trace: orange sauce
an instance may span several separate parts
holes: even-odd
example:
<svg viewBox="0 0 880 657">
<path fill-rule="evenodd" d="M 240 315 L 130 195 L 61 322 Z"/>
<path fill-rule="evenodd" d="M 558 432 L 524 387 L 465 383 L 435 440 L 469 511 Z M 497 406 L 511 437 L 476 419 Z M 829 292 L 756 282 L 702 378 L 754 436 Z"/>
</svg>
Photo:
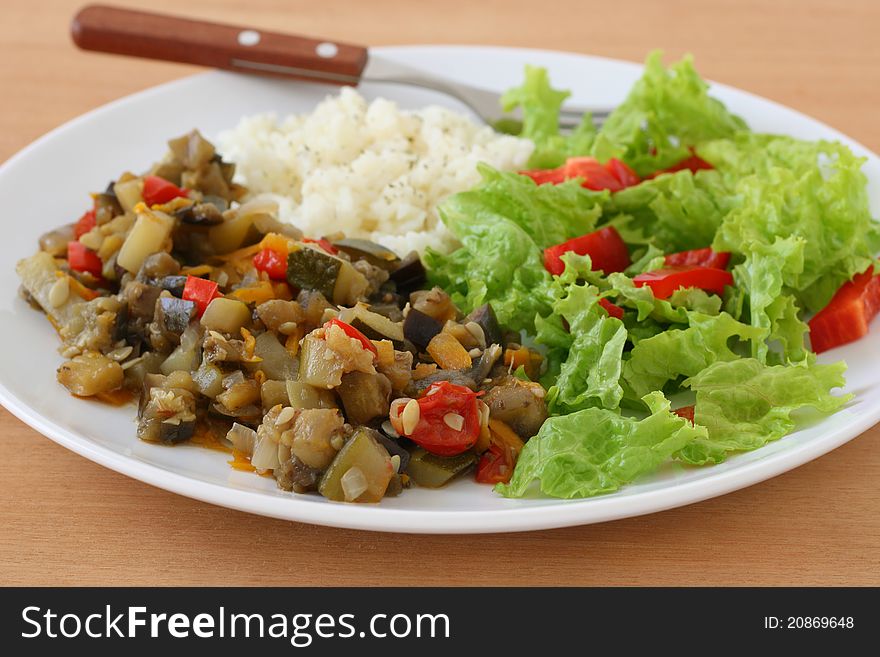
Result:
<svg viewBox="0 0 880 657">
<path fill-rule="evenodd" d="M 232 451 L 233 459 L 228 462 L 231 467 L 236 470 L 250 472 L 255 472 L 256 468 L 250 463 L 250 458 L 241 451 L 233 449 Z"/>
</svg>

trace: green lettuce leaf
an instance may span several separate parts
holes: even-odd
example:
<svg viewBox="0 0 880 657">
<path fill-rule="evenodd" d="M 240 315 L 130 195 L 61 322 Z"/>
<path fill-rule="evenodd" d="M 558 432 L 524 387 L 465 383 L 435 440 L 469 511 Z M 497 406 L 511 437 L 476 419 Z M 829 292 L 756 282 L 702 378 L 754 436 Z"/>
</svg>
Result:
<svg viewBox="0 0 880 657">
<path fill-rule="evenodd" d="M 560 134 L 558 123 L 560 108 L 570 93 L 566 91 L 556 90 L 551 87 L 546 69 L 527 65 L 523 84 L 504 93 L 501 100 L 503 110 L 508 112 L 521 107 L 523 120 L 519 136 L 533 140 L 535 147 L 528 165 L 535 169 L 554 168 L 562 164 L 568 156 L 589 153 L 595 136 L 595 129 L 591 115 L 585 115 L 577 128 L 568 135 Z"/>
<path fill-rule="evenodd" d="M 585 497 L 612 492 L 642 475 L 656 470 L 660 464 L 698 438 L 706 438 L 706 428 L 696 426 L 669 411 L 670 404 L 660 392 L 654 392 L 643 399 L 652 413 L 643 420 L 626 417 L 605 409 L 592 408 L 548 419 L 536 436 L 526 443 L 509 484 L 498 484 L 494 490 L 507 497 L 521 497 L 527 494 L 534 480 L 540 480 L 540 490 L 545 494 L 562 498 Z"/>
<path fill-rule="evenodd" d="M 613 156 L 623 159 L 642 176 L 670 166 L 688 157 L 691 147 L 708 140 L 732 136 L 748 128 L 743 120 L 729 112 L 721 102 L 708 95 L 708 86 L 700 77 L 694 68 L 692 58 L 688 56 L 667 68 L 663 66 L 661 52 L 653 52 L 646 59 L 644 75 L 635 84 L 624 102 L 615 109 L 604 124 L 593 144 L 593 154 L 603 162 Z"/>
<path fill-rule="evenodd" d="M 682 377 L 693 377 L 715 362 L 736 360 L 742 357 L 730 348 L 730 339 L 761 341 L 766 337 L 766 331 L 740 323 L 724 312 L 714 317 L 691 311 L 688 315 L 688 329 L 672 329 L 638 342 L 633 349 L 624 368 L 623 377 L 632 395 L 637 399 L 654 390 L 662 390 L 667 383 Z"/>
<path fill-rule="evenodd" d="M 685 170 L 672 174 L 662 175 L 615 193 L 605 204 L 605 216 L 623 215 L 624 219 L 611 220 L 611 224 L 617 228 L 627 242 L 638 242 L 649 241 L 665 253 L 669 253 L 706 247 L 711 244 L 718 229 L 734 202 L 730 187 L 717 171 L 703 170 L 695 173 Z"/>
<path fill-rule="evenodd" d="M 696 393 L 695 422 L 708 430 L 708 435 L 699 437 L 682 449 L 677 458 L 692 464 L 720 463 L 729 452 L 756 449 L 789 433 L 796 425 L 792 414 L 799 409 L 811 407 L 822 413 L 833 413 L 851 399 L 852 395 L 832 396 L 831 390 L 844 385 L 845 364 L 841 362 L 829 365 L 818 365 L 807 360 L 791 366 L 768 366 L 755 359 L 742 359 L 729 362 L 718 361 L 684 382 Z"/>
<path fill-rule="evenodd" d="M 483 181 L 477 188 L 451 196 L 438 207 L 442 220 L 463 246 L 451 254 L 445 255 L 430 250 L 424 255 L 430 282 L 446 289 L 464 312 L 490 301 L 501 323 L 509 328 L 534 332 L 534 319 L 538 314 L 547 315 L 550 311 L 549 287 L 551 278 L 544 268 L 542 249 L 593 230 L 601 212 L 601 203 L 609 194 L 589 191 L 575 184 L 536 186 L 531 179 L 512 173 L 499 172 L 485 165 L 479 165 Z"/>
<path fill-rule="evenodd" d="M 826 305 L 840 285 L 869 266 L 873 255 L 880 247 L 878 225 L 871 217 L 868 203 L 866 179 L 861 169 L 864 159 L 857 157 L 845 145 L 823 141 L 807 142 L 783 136 L 740 134 L 733 138 L 714 141 L 699 146 L 698 153 L 716 166 L 726 185 L 735 191 L 735 203 L 724 218 L 713 243 L 713 249 L 741 254 L 745 260 L 741 270 L 752 270 L 751 275 L 743 278 L 747 285 L 754 324 L 770 326 L 764 309 L 778 296 L 780 286 L 794 294 L 802 307 L 814 313 Z M 771 284 L 764 283 L 762 277 L 778 266 L 783 265 Z"/>
<path fill-rule="evenodd" d="M 602 292 L 590 280 L 599 281 L 601 275 L 592 271 L 589 257 L 569 253 L 562 256 L 565 267 L 563 274 L 554 278 L 551 294 L 556 298 L 552 305 L 553 315 L 536 319 L 537 331 L 536 341 L 551 348 L 548 356 L 551 375 L 547 397 L 548 408 L 551 413 L 560 414 L 597 406 L 612 409 L 617 408 L 624 393 L 619 384 L 624 346 L 627 338 L 627 330 L 620 320 L 609 316 L 598 304 Z M 568 324 L 568 331 L 564 327 L 563 320 Z"/>
</svg>

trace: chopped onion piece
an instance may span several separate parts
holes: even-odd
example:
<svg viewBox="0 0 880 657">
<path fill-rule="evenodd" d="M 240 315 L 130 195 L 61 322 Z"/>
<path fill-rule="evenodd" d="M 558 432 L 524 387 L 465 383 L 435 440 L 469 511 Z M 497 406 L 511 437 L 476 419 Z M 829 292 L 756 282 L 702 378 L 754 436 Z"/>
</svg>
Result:
<svg viewBox="0 0 880 657">
<path fill-rule="evenodd" d="M 239 423 L 235 422 L 227 434 L 226 439 L 232 444 L 232 448 L 249 456 L 253 455 L 257 439 L 256 431 Z"/>
<path fill-rule="evenodd" d="M 340 481 L 346 501 L 353 502 L 365 492 L 369 486 L 365 475 L 361 468 L 353 466 L 342 476 Z"/>
</svg>

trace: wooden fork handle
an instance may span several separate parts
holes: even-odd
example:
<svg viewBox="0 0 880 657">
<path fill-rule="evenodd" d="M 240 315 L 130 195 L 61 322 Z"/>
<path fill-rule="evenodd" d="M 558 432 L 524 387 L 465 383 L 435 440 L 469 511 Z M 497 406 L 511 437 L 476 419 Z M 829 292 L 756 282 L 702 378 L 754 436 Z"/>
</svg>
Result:
<svg viewBox="0 0 880 657">
<path fill-rule="evenodd" d="M 89 5 L 80 10 L 72 21 L 71 30 L 73 40 L 80 49 L 185 63 L 235 71 L 306 79 L 339 84 L 357 84 L 367 61 L 367 49 L 361 46 L 158 14 L 99 5 Z"/>
</svg>

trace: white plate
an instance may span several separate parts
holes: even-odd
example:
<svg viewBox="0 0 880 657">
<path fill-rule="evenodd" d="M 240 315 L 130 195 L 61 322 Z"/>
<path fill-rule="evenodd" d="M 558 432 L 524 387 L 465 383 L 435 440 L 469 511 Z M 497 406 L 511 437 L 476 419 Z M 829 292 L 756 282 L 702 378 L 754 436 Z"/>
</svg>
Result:
<svg viewBox="0 0 880 657">
<path fill-rule="evenodd" d="M 13 263 L 35 250 L 37 237 L 47 229 L 76 219 L 87 204 L 87 191 L 99 189 L 125 169 L 143 170 L 162 155 L 166 139 L 197 127 L 210 138 L 235 124 L 241 116 L 270 110 L 282 113 L 308 111 L 328 92 L 328 88 L 212 72 L 177 81 L 116 101 L 52 131 L 0 167 L 0 190 L 7 229 L 0 251 L 0 344 L 4 345 L 0 373 L 0 401 L 19 418 L 58 443 L 98 463 L 155 486 L 212 503 L 267 516 L 319 524 L 372 530 L 430 533 L 472 533 L 529 530 L 598 522 L 653 512 L 717 496 L 767 479 L 818 457 L 862 433 L 880 419 L 880 342 L 876 335 L 823 356 L 824 362 L 844 358 L 850 365 L 848 390 L 857 394 L 856 401 L 837 414 L 755 452 L 735 456 L 720 466 L 699 469 L 674 466 L 611 495 L 576 501 L 546 499 L 508 500 L 495 495 L 489 487 L 462 480 L 442 490 L 413 489 L 374 506 L 331 503 L 316 495 L 294 495 L 277 490 L 272 480 L 231 470 L 225 454 L 190 446 L 167 448 L 136 440 L 133 407 L 113 408 L 72 398 L 53 378 L 61 359 L 56 351 L 57 338 L 48 322 L 13 293 L 18 286 Z M 592 57 L 536 50 L 435 46 L 380 49 L 382 54 L 438 73 L 459 75 L 462 80 L 501 90 L 518 82 L 525 62 L 548 67 L 555 86 L 573 89 L 573 102 L 608 107 L 620 102 L 642 69 L 639 65 Z M 863 147 L 825 125 L 775 103 L 716 84 L 712 92 L 759 131 L 776 132 L 811 139 L 838 139 L 866 157 L 872 209 L 876 216 L 880 207 L 880 160 Z M 395 86 L 370 85 L 362 89 L 369 98 L 383 94 L 412 109 L 433 101 L 457 108 L 456 103 L 433 93 Z"/>
</svg>

